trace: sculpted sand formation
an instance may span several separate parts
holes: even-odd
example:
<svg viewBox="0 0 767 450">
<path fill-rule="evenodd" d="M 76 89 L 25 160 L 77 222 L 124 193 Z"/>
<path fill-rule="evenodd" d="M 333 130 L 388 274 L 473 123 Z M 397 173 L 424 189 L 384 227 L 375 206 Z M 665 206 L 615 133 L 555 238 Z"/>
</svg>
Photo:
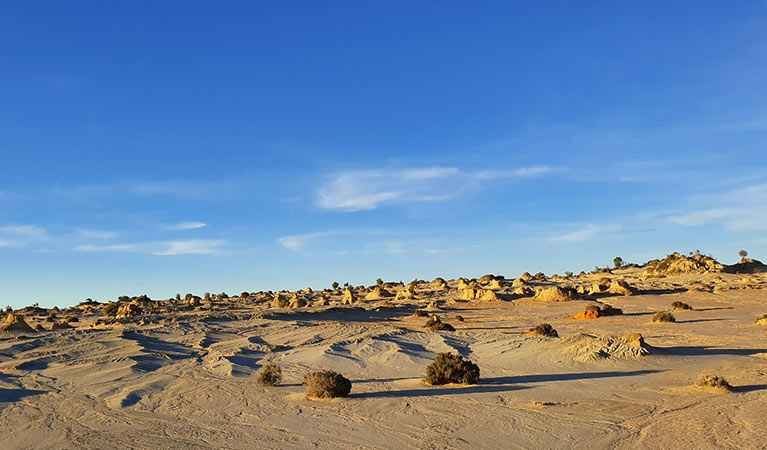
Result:
<svg viewBox="0 0 767 450">
<path fill-rule="evenodd" d="M 744 258 L 729 267 L 706 255 L 674 253 L 646 264 L 594 269 L 591 273 L 552 275 L 524 273 L 514 279 L 496 275 L 404 283 L 379 280 L 371 286 L 317 287 L 298 290 L 187 295 L 158 301 L 143 295 L 101 303 L 90 299 L 70 308 L 49 309 L 32 306 L 7 313 L 0 331 L 0 383 L 7 400 L 0 416 L 10 447 L 70 448 L 152 448 L 157 434 L 169 448 L 220 447 L 236 434 L 238 448 L 348 447 L 353 442 L 380 448 L 492 448 L 494 436 L 511 436 L 521 448 L 570 448 L 574 434 L 598 447 L 668 448 L 683 440 L 688 448 L 760 448 L 767 415 L 767 274 L 760 261 Z M 687 434 L 684 429 L 702 418 L 713 421 L 709 434 Z M 658 420 L 664 413 L 674 420 Z"/>
</svg>

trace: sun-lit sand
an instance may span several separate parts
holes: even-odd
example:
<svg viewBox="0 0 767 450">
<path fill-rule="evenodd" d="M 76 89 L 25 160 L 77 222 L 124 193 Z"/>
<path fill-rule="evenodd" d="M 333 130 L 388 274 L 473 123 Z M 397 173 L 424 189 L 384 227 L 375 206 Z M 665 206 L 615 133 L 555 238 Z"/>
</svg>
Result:
<svg viewBox="0 0 767 450">
<path fill-rule="evenodd" d="M 765 448 L 764 431 L 767 427 L 767 326 L 756 321 L 767 312 L 767 275 L 750 266 L 741 273 L 680 256 L 659 267 L 630 267 L 575 276 L 467 279 L 334 289 L 251 293 L 245 296 L 206 296 L 157 301 L 139 297 L 110 307 L 111 316 L 104 315 L 104 304 L 85 304 L 57 311 L 30 308 L 16 313 L 8 330 L 0 336 L 0 424 L 4 430 L 2 448 L 553 448 Z M 480 382 L 475 385 L 430 386 L 423 381 L 425 369 L 441 352 L 456 352 L 480 366 Z M 308 372 L 325 369 L 336 371 L 353 382 L 349 397 L 320 401 L 307 399 L 301 382 Z M 268 362 L 282 368 L 282 381 L 275 386 L 258 386 L 258 371 Z M 732 386 L 728 389 L 696 384 L 702 375 L 721 376 Z M 424 327 L 433 315 L 456 330 L 432 330 Z M 539 324 L 549 323 L 559 338 L 529 332 Z M 653 322 L 658 311 L 670 311 L 676 322 Z M 688 304 L 692 309 L 671 308 L 674 301 Z"/>
</svg>

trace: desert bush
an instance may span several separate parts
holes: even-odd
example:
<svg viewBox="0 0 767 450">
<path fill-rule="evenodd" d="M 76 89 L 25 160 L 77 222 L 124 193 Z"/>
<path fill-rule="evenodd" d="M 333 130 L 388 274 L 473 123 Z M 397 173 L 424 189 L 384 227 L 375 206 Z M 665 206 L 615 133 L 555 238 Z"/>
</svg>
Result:
<svg viewBox="0 0 767 450">
<path fill-rule="evenodd" d="M 79 318 L 77 316 L 71 315 L 69 316 L 68 316 L 63 320 L 67 323 L 79 322 Z"/>
<path fill-rule="evenodd" d="M 376 281 L 376 285 L 378 286 L 382 286 L 384 283 L 382 279 L 383 278 L 377 278 Z"/>
<path fill-rule="evenodd" d="M 616 268 L 620 268 L 624 263 L 623 259 L 620 257 L 615 257 L 613 260 L 614 267 Z"/>
<path fill-rule="evenodd" d="M 604 316 L 618 315 L 622 315 L 623 313 L 621 309 L 619 308 L 615 308 L 608 304 L 603 304 L 600 309 L 600 314 Z"/>
<path fill-rule="evenodd" d="M 709 388 L 713 388 L 731 390 L 732 387 L 724 378 L 717 375 L 701 375 L 696 382 L 696 386 L 700 387 Z"/>
<path fill-rule="evenodd" d="M 416 317 L 427 317 L 428 315 L 428 313 L 427 312 L 420 309 L 416 309 L 414 312 L 413 316 Z"/>
<path fill-rule="evenodd" d="M 425 380 L 429 385 L 442 385 L 450 383 L 467 384 L 477 384 L 479 380 L 480 370 L 478 366 L 467 359 L 462 358 L 458 353 L 438 353 L 433 363 L 427 366 Z"/>
<path fill-rule="evenodd" d="M 116 302 L 108 302 L 102 309 L 103 314 L 108 316 L 116 314 L 119 307 L 118 303 Z"/>
<path fill-rule="evenodd" d="M 312 372 L 306 375 L 303 383 L 305 386 L 307 397 L 318 398 L 327 398 L 346 397 L 350 393 L 351 387 L 351 382 L 342 375 L 330 370 L 320 371 Z"/>
<path fill-rule="evenodd" d="M 670 312 L 664 311 L 660 311 L 662 312 L 657 312 L 653 315 L 652 320 L 654 322 L 675 322 L 676 320 L 674 316 Z"/>
<path fill-rule="evenodd" d="M 541 323 L 535 327 L 530 329 L 530 332 L 536 334 L 544 336 L 553 337 L 558 337 L 558 333 L 550 324 L 546 323 Z"/>
<path fill-rule="evenodd" d="M 599 312 L 600 311 L 600 307 L 597 305 L 587 305 L 585 308 L 586 311 L 595 311 Z"/>
<path fill-rule="evenodd" d="M 266 363 L 263 367 L 259 373 L 257 380 L 257 384 L 260 386 L 273 386 L 277 384 L 281 381 L 282 377 L 281 369 L 278 365 L 271 363 Z"/>
<path fill-rule="evenodd" d="M 334 290 L 338 289 L 339 285 L 340 284 L 336 281 L 334 281 L 331 285 L 332 289 Z"/>
<path fill-rule="evenodd" d="M 433 331 L 455 331 L 455 329 L 452 325 L 444 323 L 436 316 L 432 316 L 426 323 L 423 327 Z"/>
<path fill-rule="evenodd" d="M 679 301 L 674 301 L 671 305 L 672 308 L 676 310 L 691 310 L 692 308 L 689 304 Z"/>
<path fill-rule="evenodd" d="M 464 318 L 460 315 L 456 315 L 455 318 L 456 321 L 463 322 L 464 320 Z"/>
</svg>

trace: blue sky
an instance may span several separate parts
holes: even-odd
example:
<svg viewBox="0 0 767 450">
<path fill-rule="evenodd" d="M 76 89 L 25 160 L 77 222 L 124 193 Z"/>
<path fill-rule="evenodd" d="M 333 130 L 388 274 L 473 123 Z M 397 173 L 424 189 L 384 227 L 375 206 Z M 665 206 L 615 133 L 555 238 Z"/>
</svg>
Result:
<svg viewBox="0 0 767 450">
<path fill-rule="evenodd" d="M 379 276 L 392 280 L 424 278 L 589 270 L 618 256 L 637 263 L 675 251 L 701 250 L 733 263 L 740 248 L 767 260 L 767 5 L 763 2 L 504 2 L 413 1 L 371 2 L 27 2 L 4 3 L 0 24 L 0 304 L 69 305 L 90 297 L 103 301 L 125 294 L 165 298 L 177 294 L 327 286 L 333 281 L 370 284 Z"/>
</svg>

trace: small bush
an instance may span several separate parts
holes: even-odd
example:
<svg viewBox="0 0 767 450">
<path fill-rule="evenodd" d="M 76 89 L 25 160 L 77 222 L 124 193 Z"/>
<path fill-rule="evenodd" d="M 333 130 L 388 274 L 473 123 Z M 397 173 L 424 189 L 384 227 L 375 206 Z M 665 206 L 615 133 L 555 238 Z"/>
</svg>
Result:
<svg viewBox="0 0 767 450">
<path fill-rule="evenodd" d="M 428 384 L 435 385 L 442 385 L 450 383 L 467 384 L 475 384 L 479 382 L 480 371 L 479 367 L 475 364 L 457 354 L 447 353 L 439 353 L 436 357 L 434 362 L 427 367 L 425 380 Z"/>
<path fill-rule="evenodd" d="M 701 375 L 696 382 L 696 386 L 706 388 L 712 388 L 730 390 L 733 388 L 724 378 L 717 375 Z"/>
<path fill-rule="evenodd" d="M 281 369 L 278 365 L 271 363 L 266 363 L 263 367 L 259 373 L 257 383 L 260 386 L 273 386 L 277 384 L 281 381 L 282 377 Z"/>
<path fill-rule="evenodd" d="M 305 376 L 303 384 L 305 385 L 307 397 L 323 399 L 326 398 L 347 397 L 351 390 L 351 382 L 343 376 L 333 371 L 318 371 L 310 373 Z"/>
<path fill-rule="evenodd" d="M 558 333 L 550 324 L 546 323 L 541 323 L 535 327 L 530 329 L 530 332 L 536 334 L 544 336 L 553 337 L 558 337 Z"/>
<path fill-rule="evenodd" d="M 114 315 L 116 314 L 119 307 L 118 303 L 114 302 L 110 302 L 102 308 L 102 310 L 103 314 L 107 316 Z"/>
<path fill-rule="evenodd" d="M 600 309 L 600 315 L 607 316 L 618 315 L 622 315 L 623 311 L 619 308 L 615 308 L 608 304 L 603 304 Z"/>
<path fill-rule="evenodd" d="M 587 311 L 594 311 L 598 312 L 600 311 L 600 307 L 597 305 L 587 305 L 585 309 Z"/>
<path fill-rule="evenodd" d="M 654 322 L 675 322 L 676 320 L 674 316 L 670 312 L 664 311 L 660 311 L 662 312 L 656 312 L 652 318 L 653 323 Z"/>
<path fill-rule="evenodd" d="M 456 315 L 455 318 L 456 321 L 463 322 L 464 320 L 464 318 L 460 315 Z"/>
<path fill-rule="evenodd" d="M 671 305 L 674 310 L 691 310 L 692 308 L 689 304 L 679 301 L 674 301 Z"/>
<path fill-rule="evenodd" d="M 455 331 L 455 329 L 452 325 L 444 323 L 436 316 L 432 316 L 426 323 L 423 328 L 427 328 L 432 331 Z"/>
<path fill-rule="evenodd" d="M 427 312 L 420 309 L 416 309 L 414 312 L 413 316 L 416 317 L 427 317 L 428 315 L 428 313 Z"/>
</svg>

